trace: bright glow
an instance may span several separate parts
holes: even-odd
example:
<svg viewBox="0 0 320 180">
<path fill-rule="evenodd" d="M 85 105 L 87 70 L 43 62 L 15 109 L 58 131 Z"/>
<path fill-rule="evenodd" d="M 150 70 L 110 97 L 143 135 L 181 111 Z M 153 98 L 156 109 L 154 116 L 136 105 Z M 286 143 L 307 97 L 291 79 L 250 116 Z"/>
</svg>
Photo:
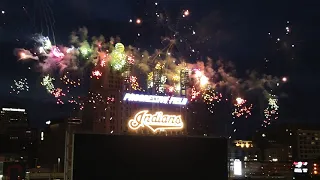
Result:
<svg viewBox="0 0 320 180">
<path fill-rule="evenodd" d="M 48 125 L 52 124 L 51 123 L 50 119 L 49 121 L 46 121 L 47 126 Z"/>
<path fill-rule="evenodd" d="M 287 82 L 288 78 L 287 80 L 287 77 L 283 77 L 282 80 L 283 82 Z"/>
<path fill-rule="evenodd" d="M 237 99 L 236 97 L 237 104 L 243 104 L 244 103 L 244 99 L 243 99 L 239 97 Z"/>
<path fill-rule="evenodd" d="M 137 18 L 139 19 L 136 19 L 136 24 L 141 24 L 141 19 Z"/>
<path fill-rule="evenodd" d="M 134 119 L 129 120 L 128 127 L 133 130 L 137 130 L 140 128 L 146 127 L 153 131 L 153 132 L 169 130 L 178 130 L 182 129 L 184 125 L 181 118 L 181 115 L 164 115 L 162 111 L 157 112 L 154 114 L 148 114 L 148 110 L 144 110 L 139 112 L 134 116 Z"/>
<path fill-rule="evenodd" d="M 25 109 L 11 108 L 2 108 L 3 111 L 7 111 L 20 112 L 25 112 Z"/>
<path fill-rule="evenodd" d="M 96 70 L 92 72 L 92 75 L 96 77 L 101 77 L 102 75 L 102 73 L 98 70 Z"/>
<path fill-rule="evenodd" d="M 58 47 L 53 47 L 52 50 L 52 54 L 53 52 L 54 57 L 61 58 L 65 57 L 64 56 L 64 54 L 62 53 Z"/>
<path fill-rule="evenodd" d="M 187 98 L 176 97 L 166 96 L 145 95 L 135 94 L 129 93 L 126 93 L 123 99 L 125 101 L 141 102 L 154 103 L 166 104 L 181 105 L 186 105 L 188 100 Z"/>
<path fill-rule="evenodd" d="M 206 76 L 202 76 L 200 79 L 200 86 L 203 87 L 207 85 L 209 81 L 209 80 Z"/>
<path fill-rule="evenodd" d="M 301 168 L 295 168 L 294 171 L 296 173 L 307 173 L 308 172 L 308 168 L 304 168 L 300 169 Z"/>
<path fill-rule="evenodd" d="M 189 10 L 185 10 L 183 14 L 183 17 L 189 16 L 190 13 Z"/>
<path fill-rule="evenodd" d="M 234 164 L 234 175 L 239 176 L 243 175 L 242 174 L 242 163 L 239 159 L 235 159 Z"/>
<path fill-rule="evenodd" d="M 200 78 L 202 75 L 201 71 L 197 70 L 195 72 L 195 76 L 198 78 Z"/>
<path fill-rule="evenodd" d="M 45 140 L 44 139 L 44 132 L 41 132 L 41 141 Z"/>
<path fill-rule="evenodd" d="M 307 173 L 308 171 L 308 167 L 307 169 L 308 162 L 295 162 L 293 163 L 295 168 L 294 167 L 294 172 L 297 173 Z"/>
<path fill-rule="evenodd" d="M 20 58 L 22 59 L 26 59 L 27 57 L 26 53 L 22 52 L 20 54 Z"/>
</svg>

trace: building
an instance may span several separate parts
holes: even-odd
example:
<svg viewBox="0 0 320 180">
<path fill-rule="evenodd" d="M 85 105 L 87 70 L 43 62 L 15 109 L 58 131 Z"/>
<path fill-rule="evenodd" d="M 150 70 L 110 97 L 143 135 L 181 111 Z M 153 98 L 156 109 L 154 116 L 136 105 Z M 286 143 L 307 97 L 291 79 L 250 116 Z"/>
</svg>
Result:
<svg viewBox="0 0 320 180">
<path fill-rule="evenodd" d="M 319 159 L 320 157 L 320 130 L 308 130 L 298 129 L 297 132 L 297 158 L 303 160 L 310 160 Z"/>
<path fill-rule="evenodd" d="M 25 179 L 26 177 L 26 167 L 24 163 L 23 162 L 13 161 L 6 161 L 4 162 L 0 162 L 0 180 L 15 179 Z"/>
<path fill-rule="evenodd" d="M 14 160 L 24 161 L 28 166 L 32 166 L 34 158 L 36 154 L 37 139 L 37 130 L 29 127 L 28 116 L 26 110 L 27 109 L 8 107 L 2 107 L 0 113 L 0 152 L 1 156 L 7 159 L 12 159 L 12 157 L 18 157 Z"/>
<path fill-rule="evenodd" d="M 240 140 L 236 140 L 232 142 L 229 147 L 229 157 L 232 161 L 235 159 L 239 159 L 242 161 L 254 161 L 256 162 L 261 160 L 261 153 L 259 148 L 254 145 L 253 141 Z"/>
<path fill-rule="evenodd" d="M 287 152 L 282 151 L 284 146 L 271 146 L 263 151 L 252 141 L 244 140 L 236 140 L 231 143 L 229 147 L 229 151 L 230 169 L 229 168 L 230 177 L 235 178 L 270 178 L 274 178 L 283 179 L 292 177 L 293 172 L 291 168 L 293 163 L 286 161 L 281 160 L 287 160 Z"/>
<path fill-rule="evenodd" d="M 11 137 L 8 137 L 13 140 L 15 139 L 19 139 L 19 137 L 23 137 L 25 134 L 25 128 L 26 130 L 29 126 L 28 118 L 27 114 L 26 109 L 14 108 L 10 108 L 4 107 L 1 109 L 0 116 L 0 134 L 5 134 Z"/>
<path fill-rule="evenodd" d="M 74 131 L 81 130 L 81 125 L 82 121 L 78 118 L 62 118 L 60 119 L 51 120 L 46 122 L 46 128 L 40 132 L 41 139 L 39 148 L 39 152 L 37 158 L 36 167 L 47 168 L 51 169 L 55 172 L 63 172 L 63 167 L 64 167 L 66 151 L 67 147 L 66 145 L 67 141 L 66 142 L 67 137 L 66 136 L 68 132 Z"/>
<path fill-rule="evenodd" d="M 318 159 L 320 156 L 320 126 L 316 124 L 281 124 L 269 129 L 269 131 L 265 133 L 265 139 L 273 140 L 278 144 L 285 145 L 288 150 L 288 161 L 295 161 L 297 162 L 302 161 L 306 161 Z"/>
<path fill-rule="evenodd" d="M 287 162 L 245 162 L 244 165 L 244 170 L 246 177 L 252 177 L 250 178 L 258 177 L 262 178 L 263 177 L 267 177 L 271 178 L 272 177 L 278 179 L 292 179 L 293 174 L 292 165 L 291 163 Z"/>
<path fill-rule="evenodd" d="M 180 179 L 190 179 L 190 177 L 198 177 L 195 179 L 209 179 L 228 180 L 227 161 L 227 139 L 223 138 L 178 136 L 155 136 L 133 135 L 114 135 L 82 133 L 81 134 L 75 133 L 74 138 L 73 163 L 72 175 L 69 179 L 170 179 L 174 176 Z"/>
<path fill-rule="evenodd" d="M 123 84 L 124 80 L 120 73 L 112 70 L 110 67 L 106 67 L 102 72 L 102 76 L 100 78 L 92 77 L 90 91 L 87 98 L 87 105 L 85 106 L 83 120 L 84 120 L 83 127 L 88 131 L 92 131 L 98 133 L 124 133 L 126 125 L 124 121 L 128 118 L 125 116 L 129 113 L 123 111 L 128 111 L 126 104 L 122 104 L 123 92 Z"/>
<path fill-rule="evenodd" d="M 291 160 L 290 156 L 290 152 L 291 148 L 286 145 L 281 144 L 273 142 L 268 142 L 270 143 L 269 147 L 265 148 L 264 151 L 264 159 L 265 161 L 274 162 L 290 162 Z"/>
<path fill-rule="evenodd" d="M 135 117 L 136 113 L 144 110 L 148 110 L 148 113 L 154 114 L 158 112 L 162 111 L 164 115 L 181 115 L 182 121 L 187 121 L 186 108 L 186 103 L 182 106 L 156 102 L 143 102 L 148 98 L 156 98 L 154 99 L 163 98 L 169 100 L 172 96 L 166 96 L 162 93 L 159 93 L 162 88 L 155 83 L 148 95 L 147 92 L 138 92 L 128 85 L 131 81 L 130 71 L 126 71 L 123 73 L 113 70 L 110 66 L 106 66 L 102 69 L 98 69 L 102 76 L 96 77 L 92 76 L 90 88 L 83 118 L 84 122 L 83 125 L 86 130 L 96 133 L 119 134 L 131 133 L 128 128 L 128 122 Z M 150 131 L 144 128 L 134 132 L 146 134 L 153 134 L 152 130 Z M 176 131 L 165 131 L 171 134 L 176 134 Z M 140 97 L 140 100 L 134 100 L 133 96 Z M 183 129 L 186 129 L 187 122 L 185 122 Z M 130 98 L 125 98 L 126 95 L 131 96 Z M 158 82 L 158 80 L 154 80 L 154 82 Z M 143 96 L 142 93 L 147 96 Z"/>
</svg>

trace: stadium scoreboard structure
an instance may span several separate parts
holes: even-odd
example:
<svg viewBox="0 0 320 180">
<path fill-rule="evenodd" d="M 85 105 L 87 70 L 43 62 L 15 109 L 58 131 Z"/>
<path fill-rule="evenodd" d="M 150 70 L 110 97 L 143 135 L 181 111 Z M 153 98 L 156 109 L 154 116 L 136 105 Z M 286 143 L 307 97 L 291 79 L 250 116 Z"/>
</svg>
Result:
<svg viewBox="0 0 320 180">
<path fill-rule="evenodd" d="M 175 178 L 182 179 L 204 179 L 212 179 L 227 180 L 228 176 L 227 161 L 227 140 L 222 138 L 197 137 L 179 136 L 151 136 L 129 135 L 84 134 L 74 134 L 73 170 L 72 175 L 72 179 L 76 180 L 99 179 L 167 179 Z"/>
<path fill-rule="evenodd" d="M 171 134 L 174 132 L 180 134 L 185 130 L 187 116 L 186 111 L 186 106 L 189 100 L 185 97 L 166 96 L 154 95 L 150 95 L 140 94 L 126 93 L 123 98 L 123 101 L 130 103 L 131 114 L 127 123 L 129 132 L 143 133 L 144 134 L 149 132 L 157 134 L 163 132 Z"/>
</svg>

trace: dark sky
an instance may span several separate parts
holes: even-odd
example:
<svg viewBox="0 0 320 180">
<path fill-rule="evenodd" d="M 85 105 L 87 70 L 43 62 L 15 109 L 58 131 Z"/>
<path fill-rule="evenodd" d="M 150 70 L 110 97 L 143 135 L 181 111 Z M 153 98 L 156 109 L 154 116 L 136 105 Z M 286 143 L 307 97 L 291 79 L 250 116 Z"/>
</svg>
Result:
<svg viewBox="0 0 320 180">
<path fill-rule="evenodd" d="M 281 107 L 285 113 L 284 121 L 290 119 L 297 121 L 317 121 L 317 102 L 319 98 L 319 73 L 318 68 L 320 35 L 319 14 L 320 2 L 314 0 L 302 2 L 297 0 L 279 1 L 236 1 L 232 3 L 224 1 L 194 0 L 163 0 L 157 1 L 111 0 L 1 0 L 0 7 L 5 13 L 0 15 L 0 39 L 1 53 L 0 78 L 1 84 L 0 95 L 6 99 L 11 99 L 8 95 L 8 88 L 13 79 L 26 76 L 32 79 L 30 83 L 34 87 L 34 91 L 22 97 L 37 101 L 46 101 L 50 100 L 42 89 L 34 84 L 39 84 L 38 74 L 27 72 L 24 64 L 18 63 L 13 55 L 13 48 L 27 46 L 30 42 L 31 34 L 42 33 L 52 37 L 54 33 L 57 44 L 67 44 L 70 32 L 82 26 L 88 27 L 90 36 L 102 34 L 106 37 L 119 35 L 125 44 L 131 44 L 149 50 L 156 48 L 161 48 L 160 36 L 172 36 L 173 32 L 168 27 L 172 27 L 180 33 L 181 37 L 185 36 L 183 26 L 193 25 L 197 32 L 202 32 L 199 36 L 211 38 L 205 43 L 199 43 L 197 39 L 189 43 L 202 52 L 188 61 L 194 62 L 196 58 L 202 58 L 209 55 L 215 59 L 220 58 L 234 62 L 237 66 L 237 70 L 241 75 L 245 70 L 255 68 L 263 73 L 269 73 L 279 76 L 286 76 L 290 79 L 283 89 L 289 97 L 281 100 Z M 160 25 L 154 20 L 155 12 L 160 12 L 169 16 L 170 21 L 166 27 Z M 31 120 L 37 125 L 56 112 L 43 111 Z M 295 44 L 295 49 L 280 46 L 274 42 L 276 37 L 280 37 L 283 43 L 288 45 Z M 189 53 L 185 45 L 181 44 L 178 49 L 181 56 L 185 56 Z M 139 27 L 133 23 L 129 24 L 129 19 L 141 18 L 144 22 Z M 187 21 L 181 18 L 181 12 L 187 8 L 191 13 Z M 271 60 L 268 69 L 264 69 L 265 64 L 263 59 L 266 57 Z M 288 24 L 292 31 L 290 36 L 285 36 L 285 28 Z M 33 113 L 41 111 L 41 107 L 33 106 Z M 137 38 L 136 33 L 142 33 L 141 38 Z M 272 34 L 273 38 L 269 39 L 268 32 Z M 54 25 L 53 31 L 48 25 Z M 59 112 L 64 108 L 57 107 Z M 155 6 L 154 2 L 158 2 L 158 6 Z"/>
</svg>

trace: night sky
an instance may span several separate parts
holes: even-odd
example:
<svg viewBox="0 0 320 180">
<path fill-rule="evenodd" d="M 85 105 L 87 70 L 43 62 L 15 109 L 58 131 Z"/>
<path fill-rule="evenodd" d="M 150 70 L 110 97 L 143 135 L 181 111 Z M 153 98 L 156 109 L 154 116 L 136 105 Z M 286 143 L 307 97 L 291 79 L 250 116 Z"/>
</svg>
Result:
<svg viewBox="0 0 320 180">
<path fill-rule="evenodd" d="M 192 27 L 197 33 L 197 39 L 191 39 L 188 43 L 201 52 L 189 57 L 190 52 L 185 44 L 177 44 L 176 54 L 182 57 L 187 57 L 189 62 L 194 62 L 199 59 L 204 59 L 208 56 L 214 59 L 221 59 L 234 62 L 239 76 L 244 75 L 247 69 L 255 69 L 261 73 L 266 73 L 281 77 L 288 77 L 288 81 L 283 88 L 283 92 L 287 95 L 280 98 L 280 105 L 281 121 L 310 122 L 317 122 L 318 118 L 317 104 L 319 97 L 319 57 L 320 29 L 319 12 L 320 4 L 317 0 L 305 1 L 253 1 L 236 1 L 232 3 L 224 1 L 190 0 L 161 1 L 109 0 L 1 0 L 0 5 L 0 11 L 4 11 L 0 16 L 0 57 L 1 61 L 0 70 L 1 77 L 0 103 L 4 104 L 22 99 L 23 104 L 29 108 L 32 126 L 41 126 L 46 119 L 68 115 L 68 108 L 54 104 L 54 99 L 50 97 L 40 85 L 39 73 L 27 69 L 32 64 L 18 62 L 13 52 L 15 48 L 24 48 L 31 45 L 31 36 L 36 33 L 41 33 L 52 38 L 54 33 L 56 44 L 68 44 L 68 37 L 70 32 L 84 26 L 88 28 L 90 36 L 102 34 L 106 37 L 119 36 L 124 44 L 142 48 L 151 51 L 163 48 L 161 37 L 171 37 L 176 31 L 181 38 L 189 35 L 183 26 Z M 30 92 L 15 96 L 9 94 L 10 86 L 14 79 L 27 77 L 30 85 Z M 168 16 L 169 22 L 159 25 L 154 17 L 157 11 Z M 190 10 L 190 17 L 186 20 L 181 17 L 182 10 Z M 134 20 L 141 17 L 142 24 L 129 23 L 130 18 Z M 290 27 L 290 36 L 286 36 L 286 26 Z M 276 43 L 277 38 L 281 38 L 280 43 Z M 271 60 L 266 64 L 264 58 Z M 53 31 L 48 25 L 54 25 Z M 137 33 L 141 33 L 141 37 L 137 38 Z M 54 17 L 54 22 L 50 20 L 49 17 Z M 209 39 L 203 43 L 203 39 Z M 290 46 L 294 44 L 294 49 Z M 268 35 L 269 31 L 272 36 Z"/>
</svg>

